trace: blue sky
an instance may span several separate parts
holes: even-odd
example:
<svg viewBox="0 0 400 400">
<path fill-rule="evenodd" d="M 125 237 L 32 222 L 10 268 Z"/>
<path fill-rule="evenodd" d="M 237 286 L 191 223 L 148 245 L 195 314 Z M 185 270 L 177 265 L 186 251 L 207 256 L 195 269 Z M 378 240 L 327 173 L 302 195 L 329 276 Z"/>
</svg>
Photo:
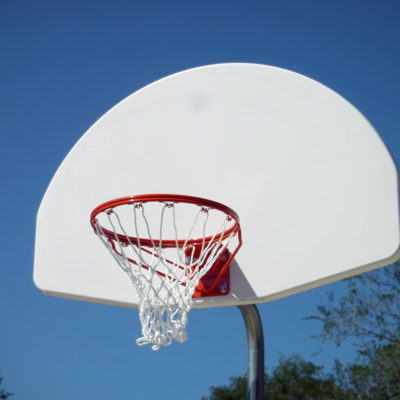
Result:
<svg viewBox="0 0 400 400">
<path fill-rule="evenodd" d="M 374 125 L 398 162 L 400 158 L 399 128 L 400 90 L 400 2 L 395 1 L 196 1 L 34 1 L 3 0 L 0 4 L 0 109 L 1 117 L 0 176 L 2 184 L 1 203 L 0 322 L 0 368 L 5 378 L 5 387 L 16 394 L 15 399 L 153 399 L 198 399 L 207 393 L 209 386 L 227 383 L 230 376 L 244 373 L 247 366 L 247 348 L 245 331 L 239 309 L 231 308 L 193 311 L 190 315 L 188 342 L 153 352 L 147 347 L 138 348 L 133 340 L 140 334 L 136 310 L 132 310 L 47 297 L 39 293 L 32 283 L 33 255 L 36 213 L 47 185 L 61 161 L 81 135 L 107 110 L 128 95 L 147 84 L 175 72 L 202 65 L 224 62 L 251 62 L 273 65 L 296 71 L 319 81 L 339 93 L 356 106 Z M 310 356 L 321 347 L 310 336 L 320 325 L 301 319 L 315 312 L 315 305 L 323 301 L 326 291 L 331 289 L 338 297 L 343 291 L 343 283 L 337 283 L 288 298 L 259 306 L 264 328 L 267 367 L 276 365 L 280 351 L 289 355 L 296 352 L 322 365 L 331 366 L 335 355 L 344 360 L 352 359 L 353 351 L 350 345 L 337 349 L 329 345 L 319 356 Z"/>
</svg>

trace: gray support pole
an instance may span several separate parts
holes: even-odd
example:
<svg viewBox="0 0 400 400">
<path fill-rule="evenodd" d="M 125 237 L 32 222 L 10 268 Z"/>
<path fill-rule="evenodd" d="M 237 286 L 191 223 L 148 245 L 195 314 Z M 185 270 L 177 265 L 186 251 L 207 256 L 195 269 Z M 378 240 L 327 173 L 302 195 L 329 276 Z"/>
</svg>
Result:
<svg viewBox="0 0 400 400">
<path fill-rule="evenodd" d="M 261 321 L 257 307 L 253 304 L 249 305 L 238 306 L 241 312 L 245 322 L 248 341 L 248 375 L 247 398 L 249 400 L 263 400 L 264 384 L 264 344 L 263 331 Z"/>
</svg>

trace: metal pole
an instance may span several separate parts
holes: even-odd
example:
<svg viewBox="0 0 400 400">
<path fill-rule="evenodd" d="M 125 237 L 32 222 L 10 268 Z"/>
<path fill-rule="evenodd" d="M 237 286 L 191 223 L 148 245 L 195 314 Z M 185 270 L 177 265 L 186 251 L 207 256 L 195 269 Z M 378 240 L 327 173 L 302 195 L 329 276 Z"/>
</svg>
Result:
<svg viewBox="0 0 400 400">
<path fill-rule="evenodd" d="M 247 398 L 249 400 L 262 400 L 264 392 L 264 344 L 263 331 L 261 321 L 257 307 L 253 304 L 249 305 L 238 306 L 241 312 L 245 322 L 248 341 L 248 375 Z"/>
</svg>

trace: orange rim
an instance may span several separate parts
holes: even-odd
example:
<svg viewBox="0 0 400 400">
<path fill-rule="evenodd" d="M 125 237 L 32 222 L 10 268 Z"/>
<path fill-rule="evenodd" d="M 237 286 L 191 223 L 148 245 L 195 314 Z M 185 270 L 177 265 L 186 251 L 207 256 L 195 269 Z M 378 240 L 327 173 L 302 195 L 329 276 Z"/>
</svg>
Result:
<svg viewBox="0 0 400 400">
<path fill-rule="evenodd" d="M 144 194 L 142 195 L 128 196 L 108 201 L 100 205 L 93 210 L 90 217 L 90 223 L 95 231 L 100 228 L 107 238 L 113 240 L 117 238 L 122 243 L 129 244 L 129 239 L 132 244 L 150 247 L 154 245 L 164 248 L 170 248 L 183 246 L 186 242 L 186 245 L 194 245 L 204 243 L 209 243 L 211 240 L 216 241 L 223 240 L 235 232 L 239 232 L 239 241 L 241 244 L 239 218 L 236 212 L 230 208 L 220 203 L 210 200 L 198 197 L 172 194 Z M 185 203 L 218 210 L 224 213 L 234 220 L 234 225 L 222 234 L 211 236 L 205 238 L 185 240 L 186 239 L 170 240 L 153 240 L 145 238 L 127 237 L 121 234 L 117 234 L 105 228 L 101 227 L 96 219 L 97 215 L 103 212 L 107 212 L 121 205 L 148 203 L 147 202 L 176 203 Z"/>
</svg>

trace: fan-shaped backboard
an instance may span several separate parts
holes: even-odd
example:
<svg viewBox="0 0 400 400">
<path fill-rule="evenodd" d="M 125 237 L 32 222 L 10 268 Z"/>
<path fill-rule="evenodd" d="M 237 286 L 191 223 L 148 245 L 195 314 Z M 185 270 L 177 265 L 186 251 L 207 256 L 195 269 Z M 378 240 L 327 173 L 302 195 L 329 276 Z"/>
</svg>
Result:
<svg viewBox="0 0 400 400">
<path fill-rule="evenodd" d="M 399 214 L 397 169 L 387 149 L 374 129 L 356 109 L 340 96 L 319 83 L 293 72 L 269 66 L 249 64 L 219 64 L 193 69 L 178 73 L 156 82 L 131 95 L 109 111 L 84 134 L 63 161 L 46 191 L 37 216 L 34 281 L 42 292 L 52 295 L 124 306 L 136 306 L 138 300 L 130 282 L 94 234 L 89 222 L 90 213 L 100 203 L 123 196 L 148 193 L 174 193 L 208 198 L 229 206 L 239 214 L 242 228 L 243 244 L 231 269 L 231 291 L 225 296 L 196 299 L 194 308 L 265 302 L 388 264 L 399 258 Z"/>
</svg>

